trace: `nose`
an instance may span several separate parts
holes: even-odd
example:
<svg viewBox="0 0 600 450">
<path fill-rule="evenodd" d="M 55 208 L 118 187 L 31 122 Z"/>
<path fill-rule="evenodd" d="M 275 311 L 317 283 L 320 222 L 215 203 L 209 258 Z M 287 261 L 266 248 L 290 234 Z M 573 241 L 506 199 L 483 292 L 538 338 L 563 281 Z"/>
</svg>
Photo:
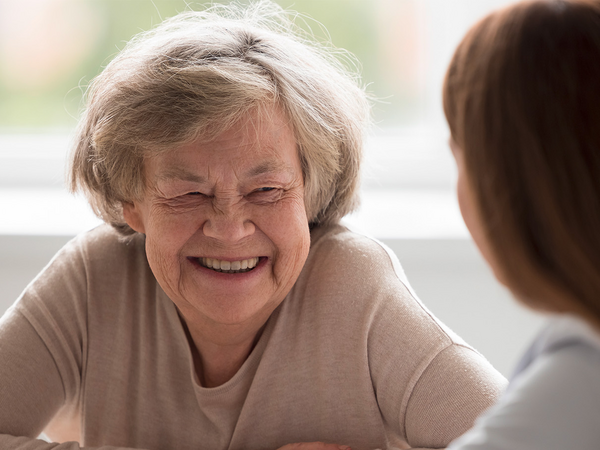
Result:
<svg viewBox="0 0 600 450">
<path fill-rule="evenodd" d="M 215 204 L 211 210 L 207 219 L 202 226 L 202 230 L 205 236 L 213 238 L 223 242 L 232 243 L 236 243 L 247 237 L 251 236 L 255 231 L 255 225 L 244 213 L 244 207 L 230 204 L 223 204 L 217 205 Z"/>
</svg>

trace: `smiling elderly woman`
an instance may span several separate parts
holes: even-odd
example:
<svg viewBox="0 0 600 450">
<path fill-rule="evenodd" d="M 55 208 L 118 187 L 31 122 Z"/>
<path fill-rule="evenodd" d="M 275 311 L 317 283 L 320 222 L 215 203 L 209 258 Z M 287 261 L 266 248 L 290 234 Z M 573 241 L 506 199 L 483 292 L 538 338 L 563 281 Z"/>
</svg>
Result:
<svg viewBox="0 0 600 450">
<path fill-rule="evenodd" d="M 71 187 L 84 190 L 94 210 L 108 224 L 74 238 L 51 262 L 4 317 L 0 326 L 0 443 L 2 449 L 77 449 L 81 445 L 170 450 L 273 450 L 291 443 L 323 441 L 298 447 L 331 449 L 420 448 L 441 448 L 471 426 L 476 416 L 495 401 L 505 381 L 483 358 L 437 321 L 412 295 L 398 262 L 381 244 L 339 225 L 339 219 L 355 208 L 362 141 L 369 110 L 364 93 L 326 50 L 290 34 L 293 26 L 276 6 L 264 3 L 244 10 L 222 7 L 182 14 L 132 41 L 91 85 L 72 160 Z M 34 437 L 42 432 L 61 445 L 54 447 Z"/>
</svg>

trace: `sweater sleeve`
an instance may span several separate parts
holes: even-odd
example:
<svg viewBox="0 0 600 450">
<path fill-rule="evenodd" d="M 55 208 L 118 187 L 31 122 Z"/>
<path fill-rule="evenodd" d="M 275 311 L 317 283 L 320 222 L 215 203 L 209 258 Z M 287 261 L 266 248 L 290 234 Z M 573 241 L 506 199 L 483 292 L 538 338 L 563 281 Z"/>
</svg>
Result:
<svg viewBox="0 0 600 450">
<path fill-rule="evenodd" d="M 16 303 L 5 314 L 0 321 L 0 445 L 3 450 L 78 450 L 80 446 L 78 442 L 50 443 L 36 438 L 66 405 L 77 410 L 80 397 L 82 374 L 85 369 L 86 335 L 86 285 L 85 266 L 79 246 L 72 242 L 66 246 L 28 287 Z M 115 447 L 100 447 L 104 450 L 115 449 Z"/>
<path fill-rule="evenodd" d="M 453 439 L 467 431 L 482 412 L 494 404 L 506 382 L 502 376 L 480 355 L 470 348 L 459 344 L 451 344 L 439 353 L 431 362 L 419 378 L 412 391 L 406 408 L 405 419 L 406 440 L 415 447 L 438 448 L 443 447 Z"/>
<path fill-rule="evenodd" d="M 65 394 L 62 379 L 52 356 L 34 328 L 20 312 L 13 308 L 6 313 L 0 325 L 0 389 L 0 430 L 4 433 L 13 435 L 34 437 L 40 434 L 45 426 L 64 402 Z M 13 448 L 6 445 L 7 436 L 0 438 L 1 448 Z"/>
<path fill-rule="evenodd" d="M 379 407 L 384 417 L 389 435 L 394 434 L 412 448 L 443 448 L 470 428 L 478 416 L 497 401 L 506 385 L 506 381 L 483 356 L 470 347 L 444 325 L 420 302 L 403 277 L 400 265 L 396 257 L 388 251 L 388 258 L 376 255 L 373 248 L 371 261 L 381 261 L 376 270 L 367 273 L 377 287 L 370 295 L 371 312 L 369 326 L 369 365 Z M 386 249 L 381 245 L 378 251 Z"/>
<path fill-rule="evenodd" d="M 59 410 L 66 400 L 65 389 L 59 369 L 50 351 L 31 324 L 19 311 L 12 309 L 4 316 L 0 325 L 0 395 L 0 447 L 4 450 L 77 450 L 83 449 L 76 441 L 61 443 L 50 443 L 36 438 Z M 97 450 L 126 450 L 113 447 L 102 447 Z"/>
</svg>

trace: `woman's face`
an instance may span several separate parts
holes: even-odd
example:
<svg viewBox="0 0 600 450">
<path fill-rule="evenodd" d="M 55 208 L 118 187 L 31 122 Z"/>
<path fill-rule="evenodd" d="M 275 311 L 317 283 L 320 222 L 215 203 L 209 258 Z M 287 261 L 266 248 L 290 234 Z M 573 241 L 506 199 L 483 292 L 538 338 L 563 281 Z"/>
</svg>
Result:
<svg viewBox="0 0 600 450">
<path fill-rule="evenodd" d="M 247 325 L 260 327 L 289 292 L 301 272 L 309 251 L 310 240 L 307 215 L 305 210 L 303 174 L 294 135 L 282 113 L 276 108 L 265 108 L 266 114 L 252 113 L 210 142 L 201 140 L 174 148 L 169 152 L 145 161 L 146 194 L 142 201 L 124 205 L 124 216 L 132 228 L 146 235 L 146 251 L 150 266 L 160 285 L 174 302 L 186 319 L 210 325 Z"/>
</svg>

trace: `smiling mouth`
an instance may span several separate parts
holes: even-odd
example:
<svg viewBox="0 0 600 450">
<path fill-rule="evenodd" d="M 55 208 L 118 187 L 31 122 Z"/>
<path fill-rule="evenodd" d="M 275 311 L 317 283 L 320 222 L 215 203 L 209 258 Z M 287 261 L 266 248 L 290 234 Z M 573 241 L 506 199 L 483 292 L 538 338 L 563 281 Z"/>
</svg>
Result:
<svg viewBox="0 0 600 450">
<path fill-rule="evenodd" d="M 226 261 L 204 257 L 198 258 L 199 264 L 204 267 L 218 272 L 227 273 L 244 273 L 253 270 L 259 262 L 259 257 L 257 257 L 236 261 Z"/>
</svg>

